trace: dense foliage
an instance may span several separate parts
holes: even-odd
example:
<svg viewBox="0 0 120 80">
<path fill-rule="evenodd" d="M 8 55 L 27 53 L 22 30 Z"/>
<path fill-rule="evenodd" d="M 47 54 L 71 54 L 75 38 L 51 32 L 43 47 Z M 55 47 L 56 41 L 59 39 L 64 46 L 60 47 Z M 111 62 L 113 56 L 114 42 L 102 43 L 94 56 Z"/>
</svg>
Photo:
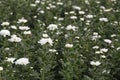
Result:
<svg viewBox="0 0 120 80">
<path fill-rule="evenodd" d="M 120 80 L 120 0 L 0 0 L 0 80 Z"/>
</svg>

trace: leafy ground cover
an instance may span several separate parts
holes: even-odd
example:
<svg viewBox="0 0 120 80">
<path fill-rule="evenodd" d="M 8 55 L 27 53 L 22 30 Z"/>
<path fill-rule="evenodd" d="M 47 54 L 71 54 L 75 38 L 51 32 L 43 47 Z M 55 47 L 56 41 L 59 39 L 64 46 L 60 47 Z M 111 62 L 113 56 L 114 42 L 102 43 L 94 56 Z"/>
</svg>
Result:
<svg viewBox="0 0 120 80">
<path fill-rule="evenodd" d="M 0 80 L 120 80 L 120 0 L 0 0 Z"/>
</svg>

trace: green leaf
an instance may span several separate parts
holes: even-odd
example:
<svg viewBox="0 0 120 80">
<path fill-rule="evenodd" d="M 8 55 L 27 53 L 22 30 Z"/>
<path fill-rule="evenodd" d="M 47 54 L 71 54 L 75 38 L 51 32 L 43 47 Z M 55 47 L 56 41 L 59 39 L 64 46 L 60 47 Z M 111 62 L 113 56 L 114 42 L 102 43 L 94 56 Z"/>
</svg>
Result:
<svg viewBox="0 0 120 80">
<path fill-rule="evenodd" d="M 81 80 L 95 80 L 86 75 L 83 76 L 85 77 Z"/>
</svg>

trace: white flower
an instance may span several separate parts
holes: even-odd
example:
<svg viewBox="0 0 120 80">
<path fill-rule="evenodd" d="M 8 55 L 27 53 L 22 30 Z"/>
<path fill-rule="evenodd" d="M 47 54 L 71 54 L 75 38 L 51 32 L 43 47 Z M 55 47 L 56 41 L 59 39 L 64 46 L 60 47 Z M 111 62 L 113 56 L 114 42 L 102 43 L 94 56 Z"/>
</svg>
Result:
<svg viewBox="0 0 120 80">
<path fill-rule="evenodd" d="M 3 67 L 0 66 L 0 71 L 3 71 Z"/>
<path fill-rule="evenodd" d="M 73 46 L 73 44 L 66 44 L 65 47 L 68 48 L 72 48 Z"/>
<path fill-rule="evenodd" d="M 99 50 L 103 53 L 104 52 L 108 52 L 108 49 L 104 48 L 103 48 Z"/>
<path fill-rule="evenodd" d="M 104 9 L 104 12 L 109 12 L 113 9 L 111 8 L 109 9 Z"/>
<path fill-rule="evenodd" d="M 94 32 L 92 38 L 92 40 L 96 40 L 102 37 L 96 32 Z"/>
<path fill-rule="evenodd" d="M 25 23 L 29 20 L 26 20 L 23 16 L 20 20 L 19 18 L 17 23 Z"/>
<path fill-rule="evenodd" d="M 82 21 L 86 20 L 84 18 L 80 18 L 81 22 Z"/>
<path fill-rule="evenodd" d="M 40 3 L 40 0 L 36 0 L 35 2 L 36 4 Z"/>
<path fill-rule="evenodd" d="M 26 35 L 29 34 L 27 35 L 31 34 L 31 31 L 25 31 L 22 33 Z"/>
<path fill-rule="evenodd" d="M 10 31 L 8 30 L 1 30 L 0 33 L 0 35 L 5 36 L 3 37 L 10 36 Z"/>
<path fill-rule="evenodd" d="M 63 3 L 61 2 L 57 2 L 57 5 L 63 5 Z"/>
<path fill-rule="evenodd" d="M 63 35 L 66 37 L 64 38 L 68 38 L 69 37 L 68 34 Z"/>
<path fill-rule="evenodd" d="M 112 34 L 111 37 L 115 37 L 116 35 L 117 34 Z"/>
<path fill-rule="evenodd" d="M 63 14 L 67 15 L 70 13 L 66 12 Z"/>
<path fill-rule="evenodd" d="M 95 62 L 93 61 L 90 62 L 91 65 L 95 65 Z"/>
<path fill-rule="evenodd" d="M 56 16 L 53 17 L 55 20 L 59 18 Z"/>
<path fill-rule="evenodd" d="M 56 50 L 54 49 L 49 49 L 50 52 L 56 52 Z"/>
<path fill-rule="evenodd" d="M 42 14 L 46 13 L 42 10 L 40 10 L 40 13 Z"/>
<path fill-rule="evenodd" d="M 75 5 L 71 7 L 74 9 L 78 10 L 82 9 L 78 6 Z"/>
<path fill-rule="evenodd" d="M 85 12 L 83 11 L 79 11 L 79 14 L 85 14 Z"/>
<path fill-rule="evenodd" d="M 104 6 L 100 6 L 101 9 L 105 10 L 106 8 Z"/>
<path fill-rule="evenodd" d="M 100 46 L 94 46 L 91 48 L 96 49 L 100 48 L 98 47 Z"/>
<path fill-rule="evenodd" d="M 78 16 L 71 16 L 70 19 L 74 19 L 73 20 L 78 18 L 76 17 Z"/>
<path fill-rule="evenodd" d="M 70 25 L 69 24 L 66 28 L 66 30 L 71 30 L 76 31 L 77 28 L 78 30 L 78 27 Z"/>
<path fill-rule="evenodd" d="M 11 38 L 7 40 L 9 41 L 12 42 L 21 42 L 21 40 L 23 40 L 15 35 L 11 35 Z"/>
<path fill-rule="evenodd" d="M 117 51 L 120 50 L 120 47 L 117 47 L 116 51 L 117 49 Z"/>
<path fill-rule="evenodd" d="M 110 72 L 110 70 L 103 70 L 102 73 L 105 73 L 109 74 Z"/>
<path fill-rule="evenodd" d="M 102 63 L 99 61 L 91 61 L 90 64 L 94 66 L 98 66 Z"/>
<path fill-rule="evenodd" d="M 99 2 L 101 1 L 96 1 L 97 4 L 101 3 Z"/>
<path fill-rule="evenodd" d="M 106 18 L 99 18 L 99 20 L 104 22 L 108 22 L 108 19 Z"/>
<path fill-rule="evenodd" d="M 34 16 L 32 17 L 36 19 L 37 17 L 38 16 Z"/>
<path fill-rule="evenodd" d="M 36 7 L 36 4 L 30 4 L 31 7 Z"/>
<path fill-rule="evenodd" d="M 86 4 L 90 5 L 88 4 L 90 4 L 88 0 L 84 0 Z"/>
<path fill-rule="evenodd" d="M 19 29 L 22 30 L 28 30 L 31 29 L 27 26 L 19 26 Z"/>
<path fill-rule="evenodd" d="M 26 65 L 30 63 L 28 58 L 21 58 L 15 61 L 16 66 L 17 65 Z"/>
<path fill-rule="evenodd" d="M 47 29 L 52 30 L 58 29 L 58 26 L 55 24 L 50 24 L 47 28 Z"/>
<path fill-rule="evenodd" d="M 2 24 L 0 25 L 5 26 L 9 26 L 10 23 L 8 22 L 2 22 Z"/>
<path fill-rule="evenodd" d="M 72 14 L 76 14 L 75 11 L 71 11 L 68 13 Z"/>
<path fill-rule="evenodd" d="M 77 39 L 80 39 L 80 37 L 78 36 L 74 37 Z"/>
<path fill-rule="evenodd" d="M 104 53 L 102 51 L 95 51 L 95 55 L 96 54 Z"/>
<path fill-rule="evenodd" d="M 106 58 L 106 56 L 105 55 L 101 55 L 102 58 Z"/>
<path fill-rule="evenodd" d="M 10 26 L 11 28 L 16 30 L 18 28 L 16 26 L 12 25 Z"/>
<path fill-rule="evenodd" d="M 42 34 L 43 37 L 46 38 L 48 37 L 48 34 Z"/>
<path fill-rule="evenodd" d="M 7 58 L 7 60 L 5 61 L 9 62 L 14 63 L 14 60 L 17 58 Z"/>
<path fill-rule="evenodd" d="M 63 21 L 65 19 L 63 18 L 58 18 L 58 21 Z"/>
<path fill-rule="evenodd" d="M 94 32 L 93 35 L 97 36 L 99 34 L 96 32 Z"/>
<path fill-rule="evenodd" d="M 93 18 L 93 15 L 87 15 L 86 18 L 90 18 L 89 19 Z"/>
<path fill-rule="evenodd" d="M 10 48 L 6 47 L 8 48 L 5 48 L 6 51 L 10 50 Z"/>
<path fill-rule="evenodd" d="M 104 42 L 111 44 L 112 42 L 112 41 L 108 39 L 104 39 Z"/>
<path fill-rule="evenodd" d="M 49 43 L 52 47 L 53 43 L 53 42 L 51 38 L 43 38 L 39 40 L 38 43 L 40 43 L 42 45 Z"/>
<path fill-rule="evenodd" d="M 56 8 L 56 6 L 54 5 L 50 5 L 51 10 L 52 8 Z"/>
</svg>

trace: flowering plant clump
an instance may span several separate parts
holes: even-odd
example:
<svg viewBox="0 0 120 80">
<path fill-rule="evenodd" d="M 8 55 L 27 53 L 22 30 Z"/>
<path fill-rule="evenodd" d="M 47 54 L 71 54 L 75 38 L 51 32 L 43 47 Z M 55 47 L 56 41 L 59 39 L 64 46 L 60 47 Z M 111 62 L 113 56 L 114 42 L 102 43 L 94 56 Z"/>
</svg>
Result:
<svg viewBox="0 0 120 80">
<path fill-rule="evenodd" d="M 0 80 L 120 80 L 120 0 L 0 0 Z"/>
<path fill-rule="evenodd" d="M 10 36 L 10 31 L 8 30 L 1 30 L 0 33 L 0 35 L 5 36 L 3 37 Z"/>
<path fill-rule="evenodd" d="M 16 66 L 17 64 L 20 65 L 27 65 L 29 62 L 30 61 L 26 58 L 21 58 L 15 61 Z"/>
</svg>

